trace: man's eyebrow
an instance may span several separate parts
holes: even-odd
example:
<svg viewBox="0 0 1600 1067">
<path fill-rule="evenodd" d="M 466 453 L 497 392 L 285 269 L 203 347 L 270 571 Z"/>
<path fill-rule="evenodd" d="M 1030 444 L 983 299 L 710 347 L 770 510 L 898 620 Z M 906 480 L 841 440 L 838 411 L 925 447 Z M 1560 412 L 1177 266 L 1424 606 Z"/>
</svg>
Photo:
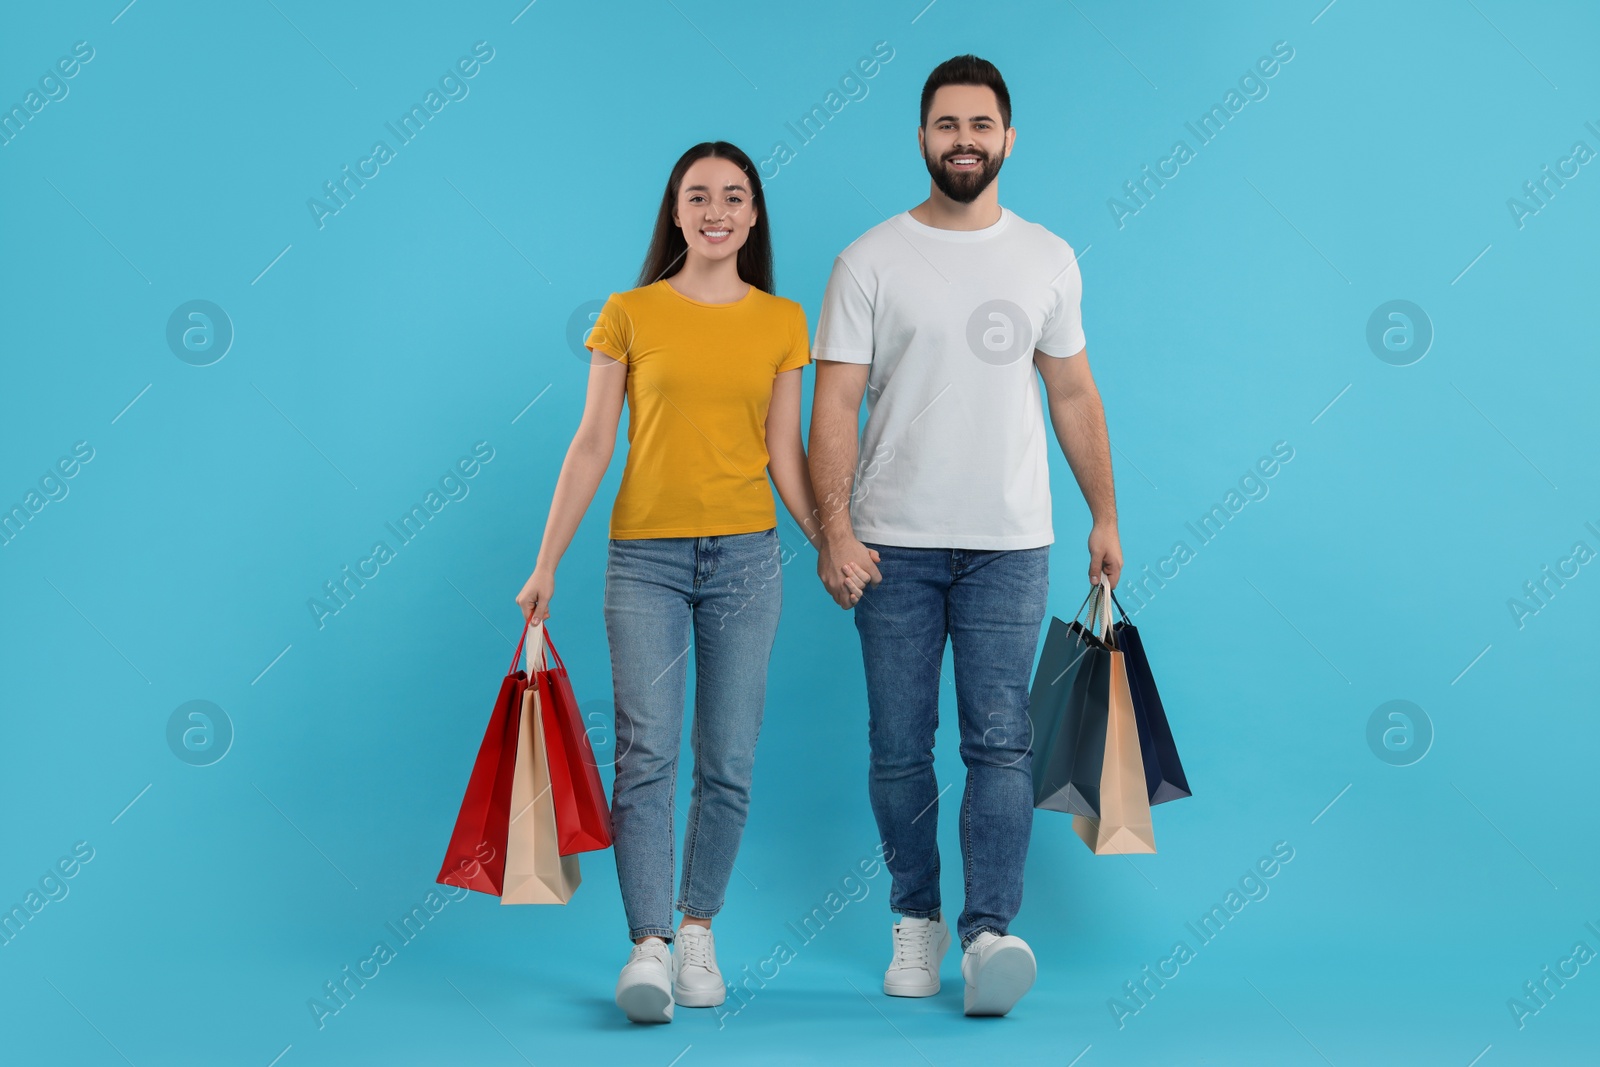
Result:
<svg viewBox="0 0 1600 1067">
<path fill-rule="evenodd" d="M 956 116 L 947 114 L 931 120 L 935 123 L 958 120 Z M 978 115 L 972 117 L 970 121 L 977 122 L 981 121 L 990 122 L 996 121 L 990 115 Z"/>
</svg>

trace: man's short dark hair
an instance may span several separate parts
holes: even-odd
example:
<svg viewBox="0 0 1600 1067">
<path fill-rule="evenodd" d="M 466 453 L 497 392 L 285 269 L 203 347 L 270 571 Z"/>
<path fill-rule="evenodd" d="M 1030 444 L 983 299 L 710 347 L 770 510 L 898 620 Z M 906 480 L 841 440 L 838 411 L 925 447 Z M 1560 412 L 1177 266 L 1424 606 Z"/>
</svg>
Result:
<svg viewBox="0 0 1600 1067">
<path fill-rule="evenodd" d="M 964 85 L 985 86 L 993 90 L 998 102 L 1002 127 L 1008 129 L 1011 125 L 1011 107 L 1009 93 L 1000 72 L 992 63 L 974 55 L 967 54 L 954 57 L 938 65 L 927 78 L 921 96 L 921 124 L 926 127 L 933 98 L 939 88 L 949 85 Z"/>
</svg>

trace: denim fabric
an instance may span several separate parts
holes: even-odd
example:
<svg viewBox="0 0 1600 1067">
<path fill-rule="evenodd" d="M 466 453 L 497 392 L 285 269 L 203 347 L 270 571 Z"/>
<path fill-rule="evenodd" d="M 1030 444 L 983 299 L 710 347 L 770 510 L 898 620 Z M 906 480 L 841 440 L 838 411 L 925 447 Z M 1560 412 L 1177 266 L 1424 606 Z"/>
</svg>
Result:
<svg viewBox="0 0 1600 1067">
<path fill-rule="evenodd" d="M 889 857 L 891 911 L 925 919 L 941 913 L 937 832 L 939 792 L 932 763 L 946 637 L 952 643 L 961 755 L 967 771 L 959 822 L 966 904 L 955 927 L 963 947 L 985 929 L 1004 936 L 1021 905 L 1024 867 L 1033 818 L 1029 689 L 1047 599 L 1049 546 L 1014 550 L 911 548 L 871 543 L 880 554 L 881 584 L 867 587 L 853 611 L 863 650 L 869 709 L 870 802 Z"/>
<path fill-rule="evenodd" d="M 687 820 L 681 885 L 675 907 L 687 915 L 708 918 L 720 911 L 747 815 L 755 748 L 763 713 L 767 673 L 781 607 L 780 547 L 776 529 L 735 535 L 610 540 L 603 605 L 615 692 L 616 761 L 612 805 L 614 852 L 631 938 L 654 935 L 672 942 L 675 796 L 691 635 L 697 681 L 691 740 L 694 782 Z"/>
</svg>

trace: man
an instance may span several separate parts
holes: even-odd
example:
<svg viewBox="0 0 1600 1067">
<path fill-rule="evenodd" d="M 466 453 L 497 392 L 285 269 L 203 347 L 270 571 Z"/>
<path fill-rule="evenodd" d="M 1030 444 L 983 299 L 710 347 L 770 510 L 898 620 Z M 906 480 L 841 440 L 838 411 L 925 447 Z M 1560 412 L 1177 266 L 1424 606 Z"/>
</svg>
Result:
<svg viewBox="0 0 1600 1067">
<path fill-rule="evenodd" d="M 932 182 L 927 200 L 869 230 L 837 256 L 825 296 L 813 355 L 818 364 L 808 458 L 824 524 L 818 571 L 831 596 L 846 604 L 850 573 L 868 582 L 853 610 L 863 649 L 869 706 L 870 798 L 892 874 L 893 956 L 883 986 L 890 996 L 929 996 L 939 992 L 939 964 L 951 941 L 941 911 L 937 841 L 938 797 L 932 758 L 945 642 L 952 641 L 965 785 L 959 819 L 966 903 L 958 921 L 967 1015 L 1005 1015 L 1031 985 L 1036 971 L 1033 953 L 1008 927 L 1019 909 L 1033 812 L 1028 705 L 1030 678 L 1046 605 L 1049 548 L 1053 535 L 1047 452 L 1035 366 L 1045 384 L 1052 426 L 1091 512 L 1089 579 L 1116 585 L 1122 564 L 1107 433 L 1099 395 L 1089 370 L 1079 311 L 1081 279 L 1074 252 L 1064 240 L 1000 207 L 996 176 L 1015 144 L 1007 86 L 992 63 L 967 54 L 938 65 L 923 87 L 918 142 Z M 869 414 L 858 448 L 858 415 L 864 392 Z"/>
</svg>

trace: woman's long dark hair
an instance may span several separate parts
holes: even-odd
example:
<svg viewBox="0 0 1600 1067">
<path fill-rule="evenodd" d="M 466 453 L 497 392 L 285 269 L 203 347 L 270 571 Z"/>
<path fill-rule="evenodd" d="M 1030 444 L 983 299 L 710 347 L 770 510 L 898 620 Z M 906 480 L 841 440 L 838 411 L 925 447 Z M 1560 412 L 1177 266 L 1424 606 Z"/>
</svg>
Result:
<svg viewBox="0 0 1600 1067">
<path fill-rule="evenodd" d="M 767 207 L 758 170 L 746 154 L 731 143 L 719 141 L 696 144 L 683 154 L 672 169 L 662 198 L 649 248 L 637 282 L 638 287 L 649 285 L 665 276 L 679 264 L 686 254 L 687 244 L 680 227 L 672 220 L 685 173 L 694 162 L 706 158 L 720 158 L 730 160 L 743 171 L 749 180 L 753 206 L 757 214 L 757 222 L 750 230 L 743 246 L 738 250 L 736 263 L 739 277 L 752 286 L 768 293 L 773 293 L 773 263 Z"/>
</svg>

